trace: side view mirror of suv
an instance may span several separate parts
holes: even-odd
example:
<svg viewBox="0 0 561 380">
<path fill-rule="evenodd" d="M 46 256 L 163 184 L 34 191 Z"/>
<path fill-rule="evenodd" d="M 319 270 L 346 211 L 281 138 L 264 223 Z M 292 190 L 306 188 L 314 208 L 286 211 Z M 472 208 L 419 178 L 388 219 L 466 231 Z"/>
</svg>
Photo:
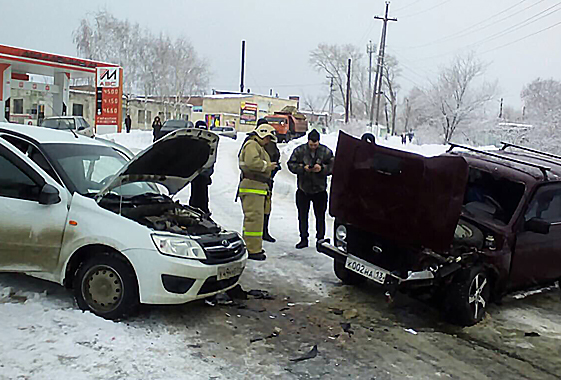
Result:
<svg viewBox="0 0 561 380">
<path fill-rule="evenodd" d="M 53 186 L 49 184 L 45 184 L 41 190 L 40 194 L 39 195 L 39 204 L 46 205 L 56 204 L 57 203 L 61 201 L 58 190 Z"/>
<path fill-rule="evenodd" d="M 550 229 L 551 223 L 548 222 L 542 219 L 534 217 L 529 220 L 525 222 L 524 226 L 526 231 L 535 232 L 535 233 L 544 234 L 548 234 Z"/>
</svg>

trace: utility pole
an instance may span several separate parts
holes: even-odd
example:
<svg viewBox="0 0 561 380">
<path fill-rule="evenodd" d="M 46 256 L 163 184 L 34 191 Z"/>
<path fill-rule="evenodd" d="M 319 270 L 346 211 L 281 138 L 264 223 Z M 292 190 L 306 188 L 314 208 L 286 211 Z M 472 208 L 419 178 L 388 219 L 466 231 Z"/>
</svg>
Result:
<svg viewBox="0 0 561 380">
<path fill-rule="evenodd" d="M 380 95 L 382 87 L 383 70 L 384 60 L 385 46 L 387 26 L 387 21 L 397 21 L 397 18 L 388 18 L 389 8 L 389 2 L 386 2 L 386 8 L 384 18 L 377 16 L 373 18 L 383 20 L 383 25 L 380 46 L 378 52 L 378 58 L 374 88 L 371 105 L 370 126 L 372 126 L 374 113 L 374 100 L 376 100 L 376 125 L 378 125 L 379 117 Z"/>
<path fill-rule="evenodd" d="M 369 73 L 368 90 L 368 94 L 372 94 L 372 87 L 371 83 L 372 77 L 372 56 L 374 52 L 374 46 L 371 40 L 370 40 L 367 46 L 367 53 L 369 56 L 369 68 L 368 75 Z M 370 106 L 370 104 L 367 105 Z"/>
<path fill-rule="evenodd" d="M 347 84 L 346 98 L 345 115 L 345 123 L 348 123 L 349 119 L 350 101 L 351 87 L 350 89 L 351 83 L 351 60 L 349 57 L 348 61 L 348 65 Z"/>
<path fill-rule="evenodd" d="M 329 76 L 328 79 L 330 79 L 330 93 L 329 98 L 330 104 L 329 113 L 329 119 L 330 125 L 332 124 L 334 108 L 333 88 L 335 76 Z"/>
<path fill-rule="evenodd" d="M 499 118 L 502 118 L 503 108 L 503 98 L 501 98 L 500 101 L 500 107 Z"/>
<path fill-rule="evenodd" d="M 242 44 L 241 61 L 241 73 L 240 92 L 243 93 L 244 91 L 244 77 L 245 57 L 245 40 L 242 40 Z"/>
</svg>

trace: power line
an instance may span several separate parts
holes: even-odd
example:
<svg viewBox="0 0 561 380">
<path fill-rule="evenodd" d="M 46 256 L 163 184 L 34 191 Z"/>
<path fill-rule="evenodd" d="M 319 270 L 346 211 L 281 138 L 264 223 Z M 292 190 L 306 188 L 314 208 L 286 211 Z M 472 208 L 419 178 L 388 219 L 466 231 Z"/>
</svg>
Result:
<svg viewBox="0 0 561 380">
<path fill-rule="evenodd" d="M 406 9 L 424 0 L 417 0 L 410 4 L 406 5 L 405 5 L 394 10 L 394 12 L 400 11 L 401 10 Z"/>
<path fill-rule="evenodd" d="M 408 15 L 402 16 L 399 17 L 403 18 L 407 18 L 417 16 L 421 14 L 423 14 L 430 11 L 447 3 L 451 1 L 452 0 L 444 0 L 444 1 L 434 6 L 416 13 Z"/>
<path fill-rule="evenodd" d="M 521 41 L 528 38 L 548 30 L 553 28 L 559 25 L 561 25 L 561 21 L 548 27 L 540 30 L 529 35 L 523 37 L 517 40 L 511 42 L 492 49 L 490 49 L 480 53 L 478 54 L 485 54 L 492 51 L 501 49 L 502 48 L 513 44 Z"/>
<path fill-rule="evenodd" d="M 534 15 L 520 23 L 512 26 L 500 32 L 496 33 L 466 47 L 469 47 L 490 41 L 510 33 L 510 32 L 515 31 L 522 28 L 551 15 L 552 14 L 557 12 L 561 10 L 559 9 L 553 11 L 540 17 L 537 17 L 548 11 L 561 5 L 561 1 L 552 6 Z M 535 18 L 536 20 L 530 21 Z"/>
<path fill-rule="evenodd" d="M 414 49 L 432 45 L 455 38 L 464 36 L 482 29 L 469 30 L 484 23 L 514 8 L 528 0 L 522 0 L 516 4 L 493 15 L 479 22 L 457 32 L 447 36 L 437 39 L 437 40 L 420 45 L 409 47 L 408 48 Z M 541 1 L 531 6 L 536 5 L 545 0 L 541 0 Z M 463 33 L 467 31 L 469 33 Z M 511 16 L 515 15 L 516 13 L 512 15 Z M 497 21 L 500 22 L 501 20 Z"/>
<path fill-rule="evenodd" d="M 519 29 L 541 19 L 550 15 L 558 11 L 558 10 L 549 13 L 533 21 L 527 22 L 538 16 L 551 9 L 561 5 L 561 1 L 544 10 L 526 19 L 521 22 L 507 28 L 491 36 L 485 37 L 485 38 L 474 43 L 469 44 L 455 50 L 432 56 L 417 59 L 420 61 L 422 61 L 441 57 L 456 53 L 461 50 L 485 43 L 499 35 L 505 35 L 511 32 Z M 537 4 L 538 4 L 546 0 L 540 0 Z M 528 9 L 532 6 L 525 8 L 521 11 Z"/>
</svg>

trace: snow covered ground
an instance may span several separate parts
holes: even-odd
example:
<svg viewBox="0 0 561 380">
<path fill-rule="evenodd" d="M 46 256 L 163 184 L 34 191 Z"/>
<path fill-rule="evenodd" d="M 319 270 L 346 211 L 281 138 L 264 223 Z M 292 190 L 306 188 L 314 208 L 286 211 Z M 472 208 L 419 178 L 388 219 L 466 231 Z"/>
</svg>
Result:
<svg viewBox="0 0 561 380">
<path fill-rule="evenodd" d="M 558 350 L 561 333 L 560 307 L 555 289 L 518 300 L 511 298 L 501 307 L 492 307 L 488 318 L 476 327 L 448 332 L 436 313 L 405 299 L 391 310 L 386 308 L 382 297 L 360 288 L 341 287 L 332 272 L 332 260 L 315 252 L 314 246 L 301 250 L 293 249 L 299 238 L 295 203 L 296 179 L 287 169 L 286 162 L 293 148 L 307 140 L 303 138 L 281 145 L 282 169 L 275 179 L 270 231 L 278 243 L 264 243 L 269 258 L 264 262 L 250 262 L 242 279 L 243 288 L 258 287 L 282 296 L 258 311 L 253 304 L 246 309 L 224 311 L 195 304 L 147 309 L 132 321 L 110 322 L 79 310 L 69 292 L 57 285 L 15 274 L 0 274 L 0 319 L 1 323 L 0 379 L 170 379 L 339 378 L 347 375 L 351 378 L 425 378 L 443 377 L 464 378 L 490 378 L 501 375 L 519 378 L 553 378 L 561 369 L 557 352 L 554 358 L 543 358 L 552 350 Z M 239 178 L 237 155 L 244 137 L 241 133 L 237 141 L 221 137 L 210 193 L 210 208 L 214 219 L 224 227 L 240 231 L 242 223 L 241 204 L 234 200 Z M 134 131 L 129 134 L 104 135 L 138 152 L 151 144 L 151 132 Z M 286 351 L 293 346 L 306 351 L 317 341 L 322 342 L 319 361 L 307 361 L 299 366 L 289 364 Z M 429 156 L 440 154 L 447 148 L 441 145 L 420 146 L 412 144 L 402 145 L 400 138 L 394 137 L 377 143 Z M 355 336 L 334 333 L 340 331 L 339 322 L 330 311 L 334 307 L 351 309 L 360 316 L 353 321 Z M 275 343 L 249 343 L 249 336 L 272 329 L 271 322 L 285 330 Z M 321 142 L 335 150 L 337 134 L 321 135 Z M 542 335 L 528 343 L 523 332 L 535 332 Z M 177 195 L 185 203 L 189 198 L 189 187 Z M 314 220 L 310 213 L 310 236 L 314 236 Z M 332 220 L 328 220 L 328 236 L 332 230 Z M 339 363 L 346 363 L 355 367 L 344 369 Z"/>
</svg>

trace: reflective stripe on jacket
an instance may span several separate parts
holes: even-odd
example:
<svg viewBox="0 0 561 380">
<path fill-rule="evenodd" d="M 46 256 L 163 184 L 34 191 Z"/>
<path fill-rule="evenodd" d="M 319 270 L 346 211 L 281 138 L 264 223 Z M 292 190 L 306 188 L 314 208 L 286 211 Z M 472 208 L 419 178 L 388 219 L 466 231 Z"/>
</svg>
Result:
<svg viewBox="0 0 561 380">
<path fill-rule="evenodd" d="M 267 195 L 269 187 L 268 183 L 246 178 L 244 178 L 244 174 L 251 178 L 263 177 L 264 178 L 270 178 L 271 174 L 271 170 L 270 166 L 271 162 L 268 154 L 264 148 L 259 143 L 256 136 L 251 136 L 244 144 L 239 154 L 239 167 L 242 172 L 242 179 L 238 191 L 238 195 L 247 194 Z"/>
</svg>

